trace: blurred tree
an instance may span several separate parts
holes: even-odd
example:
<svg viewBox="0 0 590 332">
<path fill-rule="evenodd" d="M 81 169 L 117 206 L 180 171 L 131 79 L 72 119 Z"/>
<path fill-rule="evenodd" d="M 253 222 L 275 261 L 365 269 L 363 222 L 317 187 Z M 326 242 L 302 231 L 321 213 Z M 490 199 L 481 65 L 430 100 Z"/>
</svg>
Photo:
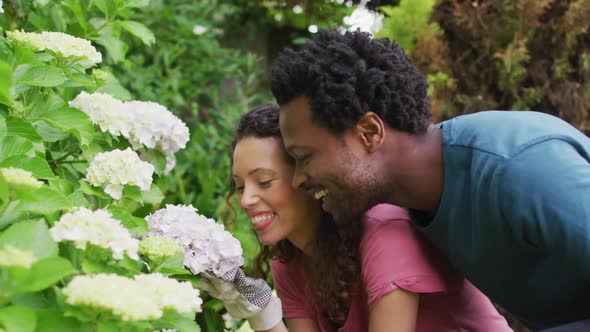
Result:
<svg viewBox="0 0 590 332">
<path fill-rule="evenodd" d="M 557 115 L 585 132 L 590 134 L 590 34 L 589 30 L 590 14 L 590 0 L 507 0 L 487 1 L 437 0 L 432 15 L 432 21 L 438 23 L 442 30 L 433 30 L 418 37 L 417 48 L 411 53 L 416 63 L 428 76 L 433 98 L 433 108 L 439 119 L 445 119 L 461 114 L 493 109 L 529 109 Z"/>
</svg>

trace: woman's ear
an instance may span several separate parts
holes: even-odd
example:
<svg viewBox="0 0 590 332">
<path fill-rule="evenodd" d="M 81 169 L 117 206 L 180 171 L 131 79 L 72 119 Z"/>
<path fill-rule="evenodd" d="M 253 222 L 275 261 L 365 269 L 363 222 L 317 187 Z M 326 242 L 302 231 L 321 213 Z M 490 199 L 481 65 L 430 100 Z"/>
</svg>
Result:
<svg viewBox="0 0 590 332">
<path fill-rule="evenodd" d="M 369 153 L 373 152 L 380 148 L 384 141 L 385 130 L 383 121 L 378 115 L 372 112 L 367 112 L 358 120 L 355 127 L 360 139 L 361 143 Z"/>
</svg>

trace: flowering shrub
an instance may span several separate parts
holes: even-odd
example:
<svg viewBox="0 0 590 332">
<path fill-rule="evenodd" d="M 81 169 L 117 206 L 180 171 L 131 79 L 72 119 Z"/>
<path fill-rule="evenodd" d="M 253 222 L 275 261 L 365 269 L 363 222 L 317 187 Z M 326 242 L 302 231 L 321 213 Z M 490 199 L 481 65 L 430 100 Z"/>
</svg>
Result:
<svg viewBox="0 0 590 332">
<path fill-rule="evenodd" d="M 218 272 L 243 263 L 242 250 L 238 242 L 215 221 L 196 214 L 196 210 L 188 207 L 158 209 L 165 196 L 155 180 L 164 179 L 175 163 L 175 153 L 186 147 L 189 140 L 189 128 L 165 106 L 152 101 L 132 100 L 131 93 L 121 86 L 110 65 L 126 60 L 125 39 L 135 38 L 149 46 L 156 42 L 150 30 L 140 22 L 129 20 L 134 10 L 149 3 L 141 0 L 71 0 L 58 2 L 22 0 L 0 3 L 5 12 L 0 23 L 0 331 L 148 331 L 161 330 L 200 331 L 201 327 L 212 329 L 199 321 L 221 320 L 193 287 L 204 268 Z M 150 232 L 146 215 L 158 225 L 178 223 L 177 231 L 186 230 L 187 223 L 197 221 L 186 243 L 178 241 L 180 234 L 167 232 L 162 228 Z M 5 17 L 18 18 L 29 14 L 28 20 L 5 24 Z M 198 259 L 199 264 L 184 259 L 189 248 Z M 169 213 L 178 208 L 184 213 Z"/>
<path fill-rule="evenodd" d="M 242 249 L 238 240 L 236 239 L 219 224 L 213 220 L 198 214 L 196 209 L 191 206 L 182 206 L 166 205 L 165 209 L 161 209 L 146 217 L 149 227 L 149 235 L 155 235 L 175 240 L 184 247 L 184 265 L 196 274 L 208 270 L 220 276 L 224 275 L 228 271 L 243 264 Z"/>
</svg>

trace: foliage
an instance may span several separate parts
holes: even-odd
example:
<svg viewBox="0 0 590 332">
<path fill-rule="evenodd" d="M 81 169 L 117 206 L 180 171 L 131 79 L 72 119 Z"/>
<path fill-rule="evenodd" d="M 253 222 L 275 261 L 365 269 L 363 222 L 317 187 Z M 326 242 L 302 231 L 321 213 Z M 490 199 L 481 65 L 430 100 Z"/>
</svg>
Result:
<svg viewBox="0 0 590 332">
<path fill-rule="evenodd" d="M 383 28 L 375 35 L 378 37 L 387 37 L 395 41 L 406 50 L 410 53 L 415 47 L 416 41 L 429 33 L 438 29 L 437 25 L 433 23 L 428 23 L 435 0 L 401 0 L 397 6 L 385 6 L 379 7 L 379 10 L 385 14 L 385 18 L 383 21 Z"/>
<path fill-rule="evenodd" d="M 108 298 L 97 299 L 100 303 L 88 303 L 92 299 L 80 292 L 77 302 L 71 299 L 79 290 L 71 282 L 87 275 L 108 274 L 126 277 L 117 281 L 133 285 L 132 277 L 155 272 L 196 283 L 199 279 L 183 268 L 182 260 L 175 255 L 169 262 L 158 262 L 157 267 L 149 258 L 136 256 L 137 244 L 130 236 L 141 237 L 147 233 L 146 215 L 154 211 L 165 198 L 167 179 L 172 178 L 164 175 L 165 157 L 160 149 L 143 147 L 138 150 L 142 159 L 152 164 L 146 172 L 156 181 L 141 188 L 121 177 L 123 190 L 121 199 L 113 199 L 102 186 L 94 186 L 87 181 L 87 166 L 101 153 L 133 146 L 125 136 L 103 132 L 85 111 L 72 107 L 68 103 L 82 91 L 106 93 L 120 100 L 132 100 L 132 93 L 119 83 L 119 69 L 139 46 L 148 48 L 156 41 L 155 36 L 147 26 L 132 18 L 148 1 L 99 0 L 33 1 L 4 1 L 0 24 L 3 31 L 22 30 L 26 32 L 57 31 L 92 41 L 102 53 L 103 63 L 99 68 L 89 68 L 83 55 L 62 54 L 48 37 L 46 48 L 35 48 L 3 33 L 0 37 L 0 170 L 0 256 L 14 258 L 0 262 L 0 329 L 27 331 L 71 330 L 84 331 L 145 331 L 174 328 L 184 331 L 200 331 L 194 315 L 171 306 L 154 309 L 152 319 L 138 320 L 123 319 L 114 312 L 96 309 L 108 306 Z M 56 228 L 68 219 L 72 226 L 85 227 L 88 223 L 76 216 L 81 206 L 85 214 L 102 211 L 93 218 L 106 221 L 100 233 L 89 233 L 90 238 L 82 240 L 79 232 L 70 235 L 67 228 Z M 202 305 L 204 313 L 196 315 L 203 329 L 212 331 L 221 321 L 218 302 L 211 300 Z M 153 299 L 160 291 L 141 286 L 142 294 Z M 125 253 L 115 254 L 117 243 L 125 243 Z M 166 289 L 171 290 L 177 285 L 171 277 Z"/>
<path fill-rule="evenodd" d="M 417 65 L 427 74 L 432 85 L 433 104 L 435 113 L 443 119 L 466 113 L 490 109 L 530 109 L 557 115 L 590 135 L 590 34 L 588 30 L 590 18 L 590 2 L 586 0 L 562 0 L 474 1 L 438 0 L 433 10 L 432 20 L 440 25 L 442 31 L 435 31 L 419 38 L 418 46 L 412 53 Z"/>
</svg>

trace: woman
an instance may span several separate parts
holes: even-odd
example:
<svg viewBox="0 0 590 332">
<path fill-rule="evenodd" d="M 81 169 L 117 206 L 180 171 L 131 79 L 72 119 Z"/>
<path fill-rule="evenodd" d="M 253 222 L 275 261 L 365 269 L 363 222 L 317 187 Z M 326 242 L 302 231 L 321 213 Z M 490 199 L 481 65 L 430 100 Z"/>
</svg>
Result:
<svg viewBox="0 0 590 332">
<path fill-rule="evenodd" d="M 241 209 L 247 213 L 264 248 L 256 261 L 260 271 L 269 272 L 263 261 L 272 256 L 272 273 L 286 323 L 278 322 L 270 331 L 331 331 L 511 331 L 504 318 L 498 314 L 488 299 L 461 276 L 454 272 L 443 257 L 421 239 L 408 224 L 408 216 L 403 209 L 389 205 L 379 205 L 366 212 L 362 220 L 349 228 L 335 224 L 324 214 L 319 202 L 302 191 L 291 188 L 294 164 L 283 148 L 278 124 L 279 108 L 274 105 L 263 105 L 243 115 L 240 121 L 233 146 L 232 190 L 229 194 L 237 193 Z"/>
</svg>

